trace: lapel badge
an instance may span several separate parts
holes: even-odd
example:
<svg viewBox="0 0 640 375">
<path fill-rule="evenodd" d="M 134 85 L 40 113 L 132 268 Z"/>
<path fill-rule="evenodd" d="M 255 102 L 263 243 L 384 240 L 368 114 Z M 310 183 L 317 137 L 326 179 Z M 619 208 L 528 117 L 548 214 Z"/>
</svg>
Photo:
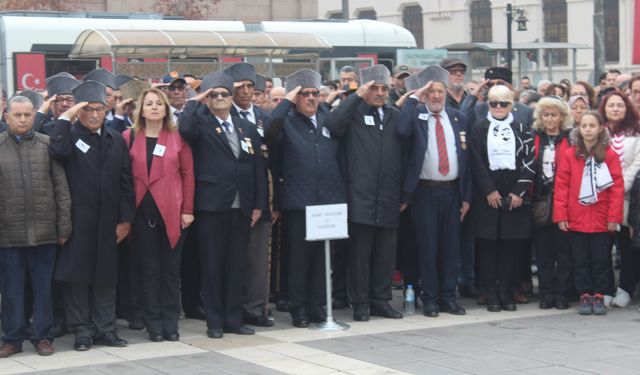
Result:
<svg viewBox="0 0 640 375">
<path fill-rule="evenodd" d="M 240 134 L 243 134 L 243 128 L 242 127 L 238 127 L 238 130 Z"/>
<path fill-rule="evenodd" d="M 458 118 L 456 117 L 454 117 L 454 121 L 457 122 L 458 122 Z"/>
<path fill-rule="evenodd" d="M 222 129 L 218 127 L 216 128 L 217 134 L 221 134 L 222 133 Z"/>
</svg>

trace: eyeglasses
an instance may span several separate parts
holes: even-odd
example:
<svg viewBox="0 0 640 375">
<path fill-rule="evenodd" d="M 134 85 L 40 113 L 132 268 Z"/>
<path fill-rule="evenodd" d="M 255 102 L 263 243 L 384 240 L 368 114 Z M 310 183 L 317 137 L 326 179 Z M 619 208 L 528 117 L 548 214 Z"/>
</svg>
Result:
<svg viewBox="0 0 640 375">
<path fill-rule="evenodd" d="M 498 106 L 502 108 L 506 108 L 512 104 L 511 102 L 505 101 L 491 101 L 490 100 L 489 105 L 491 108 L 497 108 Z"/>
<path fill-rule="evenodd" d="M 306 91 L 304 92 L 300 92 L 297 94 L 305 98 L 310 97 L 308 96 L 318 97 L 320 93 L 318 92 L 320 91 Z"/>
<path fill-rule="evenodd" d="M 75 103 L 75 99 L 72 97 L 57 97 L 55 100 L 56 103 L 60 103 L 64 102 L 71 103 L 71 104 Z"/>
<path fill-rule="evenodd" d="M 82 109 L 85 113 L 89 113 L 89 114 L 93 112 L 97 114 L 104 113 L 106 108 L 102 107 L 95 108 L 91 107 L 83 107 Z"/>
<path fill-rule="evenodd" d="M 448 70 L 449 74 L 454 75 L 464 75 L 466 74 L 466 70 L 462 69 L 450 69 L 452 70 Z"/>
<path fill-rule="evenodd" d="M 227 98 L 231 95 L 230 94 L 226 92 L 212 92 L 207 95 L 207 98 L 213 99 L 217 99 L 218 97 Z"/>
<path fill-rule="evenodd" d="M 172 85 L 165 88 L 168 91 L 184 91 L 186 88 L 186 86 L 182 85 Z"/>
</svg>

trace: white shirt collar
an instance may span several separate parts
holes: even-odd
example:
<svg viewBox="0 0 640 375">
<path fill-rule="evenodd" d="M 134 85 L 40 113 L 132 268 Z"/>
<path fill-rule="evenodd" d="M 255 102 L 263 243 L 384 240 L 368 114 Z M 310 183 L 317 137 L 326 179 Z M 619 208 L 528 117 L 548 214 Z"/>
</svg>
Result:
<svg viewBox="0 0 640 375">
<path fill-rule="evenodd" d="M 220 118 L 217 116 L 215 116 L 220 125 L 221 125 L 225 122 L 229 123 L 231 125 L 230 128 L 230 133 L 233 133 L 234 125 L 232 120 L 232 116 L 229 114 L 226 120 L 224 120 Z"/>
</svg>

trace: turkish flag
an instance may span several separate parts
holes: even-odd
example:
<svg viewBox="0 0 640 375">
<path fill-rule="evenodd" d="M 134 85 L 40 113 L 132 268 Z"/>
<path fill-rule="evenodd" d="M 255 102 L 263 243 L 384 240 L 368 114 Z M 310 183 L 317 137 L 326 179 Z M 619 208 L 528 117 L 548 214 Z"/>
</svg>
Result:
<svg viewBox="0 0 640 375">
<path fill-rule="evenodd" d="M 45 55 L 36 53 L 14 53 L 14 65 L 15 79 L 14 84 L 17 90 L 22 90 L 29 89 L 33 90 L 40 89 L 44 90 L 46 86 L 45 59 Z"/>
</svg>

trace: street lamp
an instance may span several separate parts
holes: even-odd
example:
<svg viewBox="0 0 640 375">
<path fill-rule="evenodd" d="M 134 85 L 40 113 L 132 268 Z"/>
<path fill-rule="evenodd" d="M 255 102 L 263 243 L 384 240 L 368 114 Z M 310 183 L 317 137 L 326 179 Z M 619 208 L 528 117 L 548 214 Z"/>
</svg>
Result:
<svg viewBox="0 0 640 375">
<path fill-rule="evenodd" d="M 527 27 L 526 23 L 529 21 L 526 17 L 526 11 L 523 9 L 518 9 L 520 8 L 513 9 L 511 3 L 507 3 L 507 66 L 510 71 L 512 70 L 512 34 L 511 25 L 514 20 L 513 16 L 513 12 L 517 13 L 517 17 L 515 20 L 518 26 L 518 31 L 526 31 Z"/>
</svg>

